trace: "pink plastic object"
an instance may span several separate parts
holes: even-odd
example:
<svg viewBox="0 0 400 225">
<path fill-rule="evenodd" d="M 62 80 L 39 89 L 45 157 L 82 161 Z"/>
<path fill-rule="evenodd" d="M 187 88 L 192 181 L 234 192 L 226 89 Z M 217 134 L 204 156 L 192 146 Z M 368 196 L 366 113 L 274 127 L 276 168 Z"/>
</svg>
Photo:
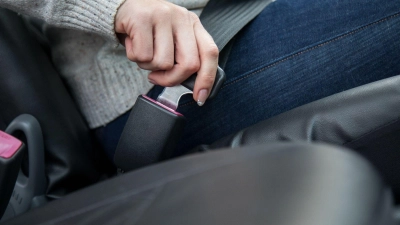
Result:
<svg viewBox="0 0 400 225">
<path fill-rule="evenodd" d="M 22 142 L 19 140 L 8 134 L 4 132 L 0 131 L 0 157 L 3 158 L 8 159 L 12 157 L 20 148 L 22 146 Z"/>
</svg>

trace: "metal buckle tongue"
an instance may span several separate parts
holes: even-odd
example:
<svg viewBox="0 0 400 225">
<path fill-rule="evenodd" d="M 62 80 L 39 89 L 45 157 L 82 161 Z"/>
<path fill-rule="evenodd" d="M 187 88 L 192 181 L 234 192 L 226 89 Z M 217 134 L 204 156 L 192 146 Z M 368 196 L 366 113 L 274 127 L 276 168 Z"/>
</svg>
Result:
<svg viewBox="0 0 400 225">
<path fill-rule="evenodd" d="M 180 98 L 184 95 L 187 94 L 193 94 L 193 91 L 197 75 L 198 74 L 194 74 L 191 76 L 181 84 L 173 87 L 165 87 L 162 93 L 158 96 L 157 101 L 162 104 L 174 110 L 176 110 L 178 106 Z M 209 96 L 208 99 L 211 99 L 216 96 L 216 95 L 224 82 L 226 78 L 226 76 L 223 70 L 219 67 L 218 66 L 215 81 Z"/>
<path fill-rule="evenodd" d="M 181 85 L 176 85 L 178 86 L 170 87 L 165 87 L 162 93 L 158 96 L 157 101 L 166 106 L 174 110 L 176 110 L 178 107 L 179 101 L 182 96 L 186 94 L 193 94 L 193 91 Z"/>
</svg>

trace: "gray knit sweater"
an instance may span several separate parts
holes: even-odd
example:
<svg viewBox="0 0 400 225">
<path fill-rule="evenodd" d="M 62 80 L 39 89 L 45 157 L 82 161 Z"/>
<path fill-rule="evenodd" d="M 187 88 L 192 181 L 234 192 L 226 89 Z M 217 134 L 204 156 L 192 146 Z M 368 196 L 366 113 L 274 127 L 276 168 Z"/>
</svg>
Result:
<svg viewBox="0 0 400 225">
<path fill-rule="evenodd" d="M 120 46 L 116 47 L 118 43 L 114 31 L 114 18 L 119 6 L 126 0 L 0 0 L 0 7 L 8 8 L 22 14 L 42 19 L 47 23 L 42 30 L 48 38 L 51 46 L 53 62 L 65 80 L 88 123 L 90 129 L 105 125 L 130 109 L 133 105 L 138 95 L 147 93 L 152 86 L 147 79 L 148 72 L 140 69 L 137 65 L 126 58 L 124 47 Z M 171 2 L 187 8 L 199 14 L 209 0 L 168 0 Z"/>
</svg>

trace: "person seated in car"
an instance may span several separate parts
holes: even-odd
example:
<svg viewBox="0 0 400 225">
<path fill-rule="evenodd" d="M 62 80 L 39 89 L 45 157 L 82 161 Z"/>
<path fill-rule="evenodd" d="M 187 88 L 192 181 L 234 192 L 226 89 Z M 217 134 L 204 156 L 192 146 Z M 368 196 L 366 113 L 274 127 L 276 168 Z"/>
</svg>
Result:
<svg viewBox="0 0 400 225">
<path fill-rule="evenodd" d="M 30 0 L 0 0 L 0 6 L 45 21 L 42 31 L 48 39 L 51 49 L 53 62 L 66 82 L 89 126 L 96 134 L 108 154 L 112 158 L 123 127 L 138 95 L 147 94 L 154 98 L 160 93 L 160 86 L 175 86 L 194 73 L 198 73 L 193 96 L 194 101 L 188 98 L 182 100 L 178 110 L 188 118 L 188 125 L 175 154 L 179 155 L 197 145 L 210 143 L 224 136 L 301 105 L 354 87 L 399 74 L 400 66 L 398 54 L 400 49 L 400 2 L 395 0 L 340 1 L 324 0 L 318 2 L 307 0 L 292 1 L 286 0 L 274 1 L 235 37 L 225 68 L 227 80 L 216 98 L 206 102 L 215 78 L 219 52 L 212 38 L 203 27 L 198 17 L 209 0 L 88 0 L 84 1 Z M 120 46 L 116 33 L 125 37 Z"/>
</svg>

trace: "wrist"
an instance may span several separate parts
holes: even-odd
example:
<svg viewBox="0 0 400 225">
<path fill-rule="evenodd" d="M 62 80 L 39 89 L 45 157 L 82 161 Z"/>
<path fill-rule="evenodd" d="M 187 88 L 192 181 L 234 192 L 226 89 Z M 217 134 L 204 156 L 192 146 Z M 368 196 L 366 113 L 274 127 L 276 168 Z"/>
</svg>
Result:
<svg viewBox="0 0 400 225">
<path fill-rule="evenodd" d="M 94 1 L 74 1 L 74 3 L 67 3 L 68 10 L 62 10 L 65 12 L 59 18 L 59 22 L 78 29 L 88 32 L 97 34 L 113 41 L 117 42 L 114 25 L 115 17 L 118 10 L 125 0 L 98 0 Z"/>
</svg>

